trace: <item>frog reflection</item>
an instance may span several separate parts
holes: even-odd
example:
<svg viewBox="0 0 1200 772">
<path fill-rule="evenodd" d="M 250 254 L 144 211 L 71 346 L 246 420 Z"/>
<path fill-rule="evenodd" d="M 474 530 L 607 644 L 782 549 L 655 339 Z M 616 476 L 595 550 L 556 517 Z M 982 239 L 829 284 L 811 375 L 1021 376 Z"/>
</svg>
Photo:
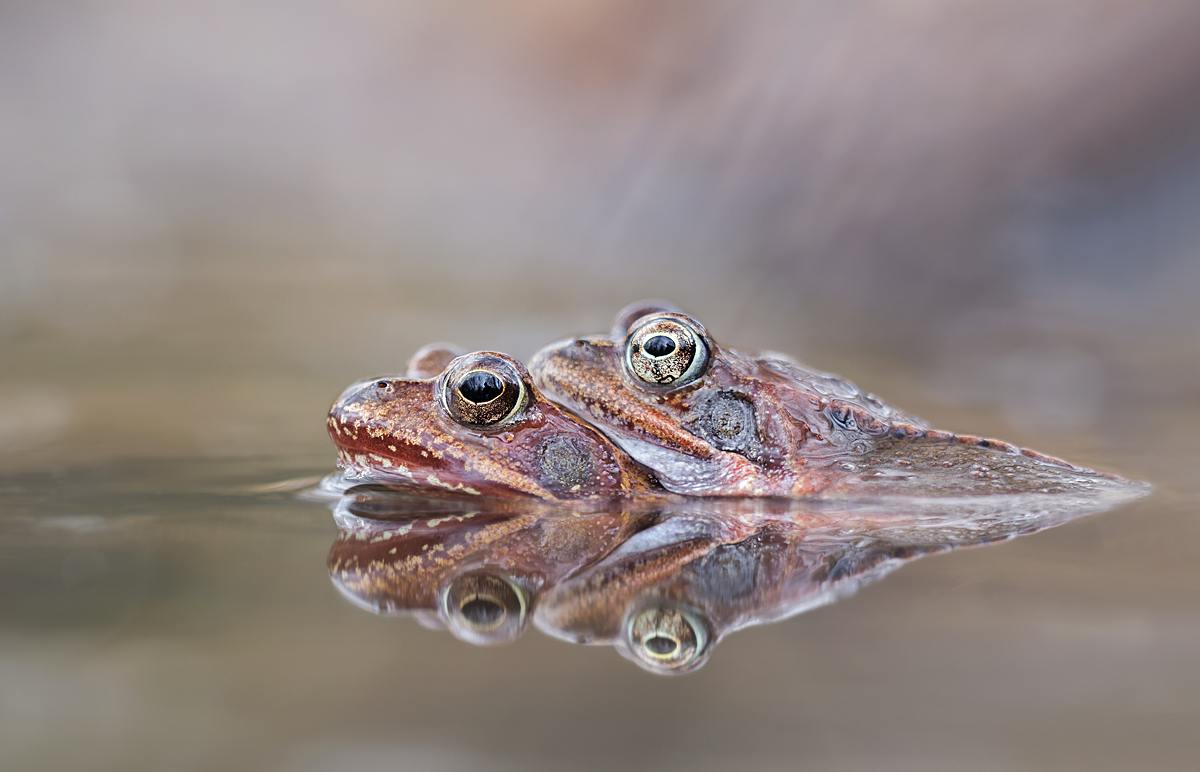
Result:
<svg viewBox="0 0 1200 772">
<path fill-rule="evenodd" d="M 580 643 L 614 645 L 622 655 L 651 671 L 668 674 L 688 673 L 702 666 L 724 634 L 749 625 L 772 622 L 830 602 L 879 577 L 902 562 L 929 553 L 967 545 L 942 542 L 905 543 L 865 529 L 848 529 L 823 517 L 817 520 L 799 517 L 760 520 L 757 526 L 735 540 L 720 518 L 692 520 L 682 532 L 662 545 L 652 532 L 644 532 L 645 550 L 636 536 L 608 560 L 555 587 L 543 597 L 537 624 L 549 633 Z"/>
<path fill-rule="evenodd" d="M 541 591 L 603 556 L 653 519 L 653 513 L 614 512 L 555 514 L 542 510 L 514 512 L 498 508 L 488 510 L 466 509 L 447 496 L 424 505 L 395 492 L 351 490 L 339 503 L 335 515 L 343 531 L 331 548 L 326 562 L 335 586 L 354 604 L 379 615 L 413 615 L 423 626 L 448 629 L 458 638 L 479 645 L 508 643 L 526 630 Z M 388 504 L 404 507 L 401 520 L 375 519 L 388 514 Z"/>
<path fill-rule="evenodd" d="M 651 510 L 575 514 L 537 510 L 492 512 L 448 509 L 446 500 L 434 502 L 435 513 L 413 513 L 413 500 L 406 500 L 397 520 L 378 520 L 383 509 L 367 495 L 339 504 L 338 521 L 344 531 L 329 551 L 328 566 L 333 581 L 354 604 L 380 615 L 411 614 L 428 627 L 448 628 L 455 636 L 475 644 L 503 643 L 519 637 L 531 621 L 548 635 L 579 643 L 611 645 L 643 667 L 658 673 L 681 674 L 700 668 L 724 635 L 743 627 L 776 621 L 843 597 L 907 561 L 928 554 L 1012 538 L 1108 508 L 1141 493 L 1129 490 L 1116 494 L 980 497 L 974 500 L 913 500 L 901 509 L 893 503 L 801 502 L 730 500 L 695 502 L 668 514 Z"/>
<path fill-rule="evenodd" d="M 749 517 L 736 514 L 745 504 L 673 516 L 637 533 L 602 561 L 557 584 L 543 595 L 535 621 L 544 632 L 577 643 L 614 645 L 621 654 L 655 673 L 672 674 L 691 672 L 703 665 L 723 635 L 744 627 L 778 621 L 847 596 L 908 561 L 947 550 L 984 545 L 1040 530 L 1105 509 L 1140 494 L 1136 490 L 1095 497 L 1059 496 L 979 499 L 971 502 L 915 501 L 905 510 L 881 504 L 753 512 Z"/>
</svg>

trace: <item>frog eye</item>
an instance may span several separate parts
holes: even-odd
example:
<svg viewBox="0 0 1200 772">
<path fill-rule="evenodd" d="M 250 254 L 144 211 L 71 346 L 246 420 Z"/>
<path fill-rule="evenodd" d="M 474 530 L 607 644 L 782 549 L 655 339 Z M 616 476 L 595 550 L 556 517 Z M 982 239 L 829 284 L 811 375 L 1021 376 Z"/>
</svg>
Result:
<svg viewBox="0 0 1200 772">
<path fill-rule="evenodd" d="M 678 673 L 690 671 L 703 664 L 707 654 L 708 633 L 707 628 L 693 613 L 673 606 L 656 606 L 642 610 L 631 618 L 626 630 L 626 639 L 629 649 L 640 664 L 653 671 L 663 673 Z"/>
<path fill-rule="evenodd" d="M 443 609 L 448 628 L 457 638 L 479 645 L 501 644 L 515 640 L 524 630 L 527 622 L 525 593 L 515 584 L 503 576 L 480 572 L 458 576 L 446 590 L 443 599 Z"/>
<path fill-rule="evenodd" d="M 456 421 L 469 426 L 482 427 L 495 427 L 511 419 L 525 404 L 525 388 L 523 378 L 514 365 L 498 357 L 489 355 L 459 357 L 446 371 L 442 391 L 445 408 Z"/>
<path fill-rule="evenodd" d="M 626 346 L 626 362 L 629 369 L 640 381 L 653 385 L 681 386 L 693 380 L 703 372 L 708 362 L 708 350 L 700 331 L 685 321 L 686 317 L 674 314 L 664 314 L 647 318 L 630 334 Z"/>
</svg>

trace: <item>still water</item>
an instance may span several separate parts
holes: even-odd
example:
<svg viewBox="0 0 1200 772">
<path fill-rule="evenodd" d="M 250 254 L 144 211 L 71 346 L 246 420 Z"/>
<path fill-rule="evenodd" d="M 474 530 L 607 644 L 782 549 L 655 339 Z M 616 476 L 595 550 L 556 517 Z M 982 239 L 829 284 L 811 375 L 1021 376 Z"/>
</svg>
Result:
<svg viewBox="0 0 1200 772">
<path fill-rule="evenodd" d="M 904 508 L 716 505 L 601 512 L 508 512 L 504 516 L 359 488 L 339 498 L 314 494 L 315 482 L 332 469 L 330 454 L 115 462 L 9 473 L 0 478 L 3 630 L 0 640 L 0 747 L 6 769 L 419 769 L 636 768 L 1189 769 L 1200 745 L 1192 736 L 1200 700 L 1197 525 L 1191 493 L 1171 485 L 1139 500 L 1060 501 L 1035 507 L 998 496 L 965 515 L 958 502 Z M 645 670 L 692 671 L 669 678 Z"/>
</svg>

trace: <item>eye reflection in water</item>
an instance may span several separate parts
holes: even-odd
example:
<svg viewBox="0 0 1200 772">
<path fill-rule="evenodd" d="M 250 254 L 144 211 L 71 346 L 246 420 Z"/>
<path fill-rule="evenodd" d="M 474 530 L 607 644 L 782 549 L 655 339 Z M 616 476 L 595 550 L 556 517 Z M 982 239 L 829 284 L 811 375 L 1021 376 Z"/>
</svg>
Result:
<svg viewBox="0 0 1200 772">
<path fill-rule="evenodd" d="M 346 491 L 332 506 L 341 532 L 329 551 L 328 568 L 335 586 L 354 604 L 377 615 L 412 615 L 424 626 L 447 630 L 457 638 L 476 645 L 509 643 L 523 634 L 531 621 L 546 634 L 576 643 L 611 645 L 641 667 L 656 673 L 681 674 L 701 668 L 725 634 L 744 627 L 777 621 L 847 596 L 905 562 L 932 553 L 986 544 L 1033 532 L 1106 509 L 1142 494 L 1140 489 L 1101 493 L 893 499 L 864 501 L 676 500 L 669 507 L 580 510 L 559 504 L 486 501 L 357 487 Z"/>
<path fill-rule="evenodd" d="M 456 577 L 445 590 L 441 612 L 449 629 L 461 640 L 483 645 L 509 642 L 523 634 L 527 618 L 527 604 L 526 593 L 518 584 L 501 574 L 481 571 Z"/>
</svg>

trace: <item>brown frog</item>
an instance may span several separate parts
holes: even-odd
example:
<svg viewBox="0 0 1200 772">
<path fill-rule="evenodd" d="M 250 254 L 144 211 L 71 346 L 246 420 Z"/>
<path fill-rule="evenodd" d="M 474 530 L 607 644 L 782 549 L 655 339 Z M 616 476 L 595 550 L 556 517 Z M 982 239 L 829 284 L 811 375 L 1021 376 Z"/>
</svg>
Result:
<svg viewBox="0 0 1200 772">
<path fill-rule="evenodd" d="M 544 397 L 535 388 L 525 367 L 507 355 L 487 351 L 462 355 L 450 345 L 438 344 L 421 349 L 409 364 L 407 377 L 383 377 L 361 382 L 348 388 L 331 408 L 327 421 L 328 432 L 339 451 L 339 464 L 349 482 L 366 481 L 475 495 L 527 495 L 549 500 L 615 497 L 662 492 L 653 477 L 597 430 Z"/>
<path fill-rule="evenodd" d="M 1053 492 L 1080 486 L 1122 486 L 1125 481 L 1003 442 L 937 430 L 835 376 L 810 369 L 783 354 L 745 352 L 720 346 L 700 322 L 659 301 L 644 301 L 623 309 L 609 335 L 566 339 L 542 349 L 529 364 L 535 383 L 549 398 L 584 416 L 639 462 L 650 469 L 667 490 L 681 494 L 707 496 L 763 496 L 964 495 Z"/>
<path fill-rule="evenodd" d="M 405 502 L 398 502 L 401 520 L 378 520 L 389 502 L 377 493 L 351 494 L 339 504 L 343 530 L 329 551 L 327 564 L 333 584 L 354 604 L 373 613 L 392 616 L 410 614 L 427 627 L 449 629 L 457 638 L 480 645 L 511 642 L 525 631 L 543 590 L 600 558 L 655 519 L 654 511 L 616 511 L 596 513 L 496 513 L 463 509 L 442 511 L 435 516 L 413 517 Z M 370 517 L 356 517 L 349 512 L 365 510 Z"/>
</svg>

